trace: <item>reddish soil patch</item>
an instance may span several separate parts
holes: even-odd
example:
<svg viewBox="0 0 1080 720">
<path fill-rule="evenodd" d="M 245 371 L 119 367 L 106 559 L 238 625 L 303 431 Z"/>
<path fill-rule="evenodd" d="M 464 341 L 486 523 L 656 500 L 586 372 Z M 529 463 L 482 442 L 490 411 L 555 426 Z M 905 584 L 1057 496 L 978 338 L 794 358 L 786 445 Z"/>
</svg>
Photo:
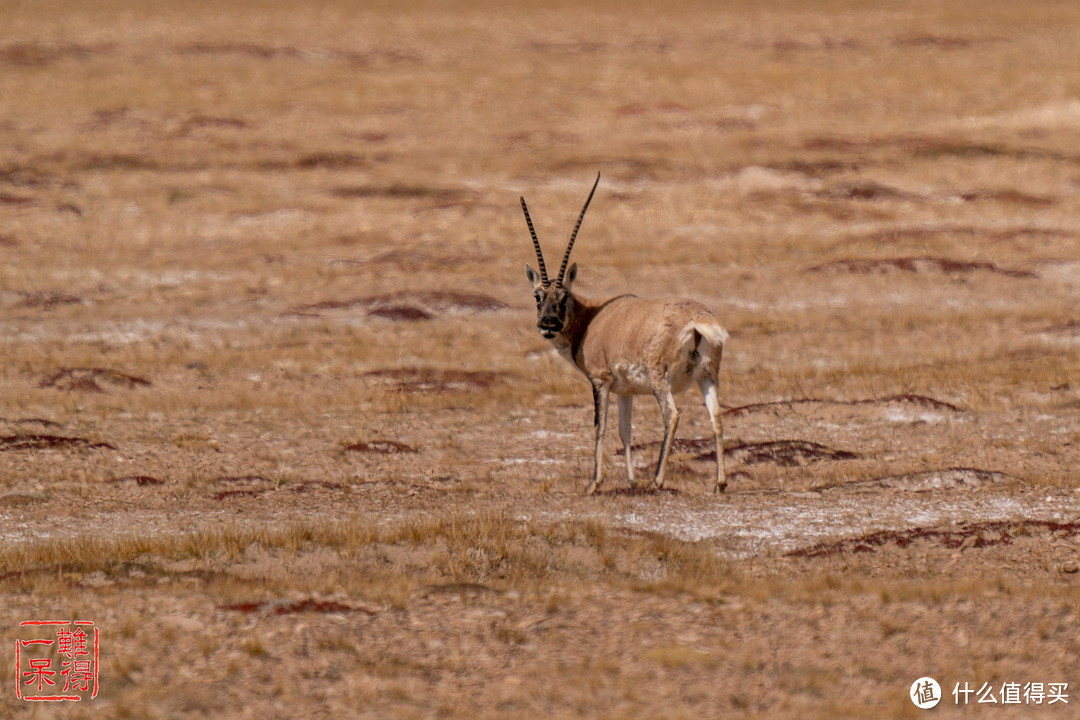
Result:
<svg viewBox="0 0 1080 720">
<path fill-rule="evenodd" d="M 860 182 L 844 184 L 822 191 L 820 194 L 830 199 L 863 201 L 882 200 L 906 200 L 921 199 L 921 196 L 891 187 L 871 182 Z"/>
<path fill-rule="evenodd" d="M 324 310 L 334 310 L 351 308 L 359 305 L 363 305 L 362 299 L 354 299 L 345 301 L 331 300 L 323 301 L 297 306 L 286 312 L 286 314 L 303 314 L 312 315 Z"/>
<path fill-rule="evenodd" d="M 24 207 L 37 204 L 35 198 L 19 195 L 13 195 L 9 193 L 0 192 L 0 205 L 6 205 L 16 207 Z"/>
<path fill-rule="evenodd" d="M 364 607 L 349 605 L 333 600 L 321 600 L 313 598 L 307 598 L 302 600 L 289 602 L 271 601 L 255 601 L 217 606 L 218 610 L 243 612 L 248 613 L 267 611 L 277 615 L 284 615 L 304 612 L 327 613 L 352 612 L 360 612 L 370 615 L 376 615 L 377 611 Z"/>
<path fill-rule="evenodd" d="M 239 55 L 265 60 L 284 58 L 302 61 L 324 60 L 345 62 L 360 67 L 366 67 L 371 65 L 404 62 L 416 62 L 421 59 L 413 54 L 390 50 L 382 50 L 362 52 L 327 49 L 313 49 L 284 46 L 275 46 L 252 43 L 213 43 L 205 42 L 176 47 L 176 53 L 192 55 Z"/>
<path fill-rule="evenodd" d="M 709 450 L 715 448 L 715 440 L 712 438 L 682 438 L 676 437 L 672 442 L 672 452 L 692 452 L 697 453 Z M 651 441 L 646 443 L 635 443 L 631 444 L 631 451 L 636 452 L 648 449 L 651 450 L 658 450 L 662 441 Z M 622 455 L 622 449 L 614 451 L 613 455 Z"/>
<path fill-rule="evenodd" d="M 163 164 L 155 160 L 143 156 L 125 153 L 72 153 L 71 161 L 76 169 L 84 171 L 159 171 L 166 168 Z M 183 167 L 181 164 L 175 167 Z"/>
<path fill-rule="evenodd" d="M 1015 278 L 1034 278 L 1039 276 L 1033 271 L 1005 268 L 991 262 L 963 261 L 927 256 L 911 257 L 851 259 L 838 260 L 809 267 L 803 272 L 839 272 L 855 274 L 881 274 L 893 272 L 925 273 L 930 272 L 938 272 L 951 275 L 978 272 L 989 272 Z"/>
<path fill-rule="evenodd" d="M 1017 160 L 1048 160 L 1062 162 L 1076 162 L 1075 157 L 1050 150 L 1038 148 L 1010 146 L 1002 143 L 981 143 L 958 139 L 913 136 L 897 138 L 891 143 L 897 147 L 920 157 L 934 159 L 953 157 L 963 159 L 994 158 L 1007 158 Z"/>
<path fill-rule="evenodd" d="M 390 440 L 375 440 L 371 441 L 360 442 L 349 445 L 343 449 L 347 452 L 359 452 L 385 454 L 417 453 L 418 451 L 414 448 L 401 442 Z"/>
<path fill-rule="evenodd" d="M 802 150 L 814 151 L 848 153 L 866 150 L 880 145 L 870 140 L 861 140 L 831 136 L 816 136 L 804 140 L 801 144 Z"/>
<path fill-rule="evenodd" d="M 39 187 L 51 184 L 52 176 L 37 168 L 15 165 L 11 165 L 0 169 L 0 182 L 18 187 Z"/>
<path fill-rule="evenodd" d="M 859 155 L 889 149 L 922 158 L 934 159 L 957 158 L 961 159 L 1002 158 L 1017 160 L 1047 160 L 1072 163 L 1077 161 L 1075 157 L 1051 150 L 1031 147 L 1017 147 L 999 143 L 972 142 L 968 139 L 914 135 L 900 135 L 896 136 L 850 138 L 830 136 L 811 137 L 801 143 L 802 150 Z"/>
<path fill-rule="evenodd" d="M 857 170 L 859 166 L 858 162 L 831 159 L 822 160 L 791 160 L 763 165 L 766 168 L 783 172 L 793 172 L 816 178 L 833 173 Z"/>
<path fill-rule="evenodd" d="M 141 386 L 150 386 L 151 382 L 143 378 L 118 372 L 111 369 L 92 367 L 90 368 L 61 368 L 41 380 L 38 385 L 41 388 L 53 388 L 61 390 L 101 393 L 105 392 L 97 382 L 100 381 L 118 387 L 129 389 Z"/>
<path fill-rule="evenodd" d="M 1007 190 L 983 190 L 963 192 L 956 196 L 965 202 L 988 201 L 1003 203 L 1008 203 L 1033 207 L 1047 207 L 1057 204 L 1057 199 L 1049 197 L 1033 195 L 1013 189 Z"/>
<path fill-rule="evenodd" d="M 247 43 L 204 43 L 200 42 L 178 48 L 177 52 L 184 54 L 204 55 L 233 54 L 243 55 L 263 59 L 270 59 L 282 57 L 298 58 L 302 57 L 301 51 L 296 48 L 286 47 L 277 47 Z"/>
<path fill-rule="evenodd" d="M 165 480 L 153 476 L 143 475 L 130 475 L 120 477 L 112 478 L 111 482 L 121 483 L 126 482 L 134 482 L 140 486 L 155 486 L 165 484 Z"/>
<path fill-rule="evenodd" d="M 664 495 L 675 496 L 679 495 L 678 489 L 670 487 L 658 488 L 649 485 L 650 480 L 634 486 L 625 486 L 603 490 L 599 490 L 594 494 L 602 496 L 625 497 L 652 497 Z"/>
<path fill-rule="evenodd" d="M 268 485 L 272 486 L 275 483 L 262 475 L 250 475 L 220 476 L 216 479 L 216 483 L 233 485 L 238 484 L 248 484 L 247 488 L 220 491 L 212 495 L 213 499 L 219 501 L 231 498 L 257 497 L 269 491 Z"/>
<path fill-rule="evenodd" d="M 214 500 L 219 501 L 231 498 L 248 497 L 257 497 L 269 491 L 266 489 L 246 489 L 244 490 L 234 490 L 218 492 L 212 496 Z"/>
<path fill-rule="evenodd" d="M 0 63 L 16 66 L 40 68 L 66 58 L 87 58 L 93 55 L 106 52 L 114 46 L 108 45 L 102 45 L 96 46 L 66 43 L 62 44 L 48 44 L 34 41 L 34 42 L 11 43 L 0 48 Z"/>
<path fill-rule="evenodd" d="M 295 167 L 302 169 L 318 169 L 322 168 L 335 169 L 361 168 L 371 164 L 365 158 L 351 153 L 337 152 L 320 152 L 303 156 L 295 161 Z"/>
<path fill-rule="evenodd" d="M 58 436 L 46 434 L 29 434 L 0 437 L 0 452 L 7 451 L 41 449 L 58 449 L 77 448 L 100 449 L 117 449 L 109 442 L 94 442 L 85 438 Z"/>
<path fill-rule="evenodd" d="M 531 49 L 540 53 L 560 55 L 590 55 L 600 52 L 608 47 L 607 43 L 595 41 L 534 41 L 530 43 Z"/>
<path fill-rule="evenodd" d="M 420 321 L 433 319 L 435 316 L 424 310 L 416 307 L 405 305 L 388 305 L 390 306 L 379 307 L 369 311 L 368 316 L 392 321 Z"/>
<path fill-rule="evenodd" d="M 745 443 L 725 448 L 725 454 L 734 456 L 747 464 L 772 462 L 785 467 L 796 467 L 815 460 L 845 460 L 858 458 L 858 454 L 844 450 L 836 450 L 815 442 L 800 440 L 779 440 L 753 443 Z M 715 450 L 695 456 L 695 460 L 716 460 Z"/>
<path fill-rule="evenodd" d="M 897 402 L 909 403 L 933 408 L 939 410 L 947 410 L 955 412 L 962 412 L 961 408 L 954 404 L 938 400 L 928 396 L 909 393 L 874 399 L 852 401 L 850 404 L 854 405 L 875 404 L 885 404 Z"/>
<path fill-rule="evenodd" d="M 81 297 L 54 291 L 41 291 L 37 292 L 27 292 L 21 293 L 23 299 L 17 303 L 17 307 L 42 309 L 49 310 L 59 306 L 66 305 L 80 304 L 85 301 Z"/>
<path fill-rule="evenodd" d="M 192 116 L 185 121 L 183 125 L 184 129 L 201 128 L 219 128 L 246 129 L 250 127 L 249 123 L 243 119 L 235 117 L 211 116 L 199 114 Z"/>
<path fill-rule="evenodd" d="M 456 188 L 440 188 L 436 187 L 394 184 L 386 186 L 374 185 L 345 186 L 332 189 L 330 193 L 335 197 L 351 199 L 377 198 L 396 199 L 422 199 L 442 202 L 459 203 L 474 199 L 477 194 L 468 190 Z"/>
<path fill-rule="evenodd" d="M 369 161 L 359 156 L 349 153 L 327 152 L 322 152 L 293 157 L 287 157 L 261 160 L 251 165 L 257 169 L 279 171 L 320 169 L 337 170 L 359 169 L 370 165 Z"/>
<path fill-rule="evenodd" d="M 778 52 L 813 51 L 823 50 L 827 51 L 840 50 L 858 50 L 864 47 L 863 43 L 855 39 L 842 37 L 829 37 L 812 42 L 790 39 L 785 39 L 774 42 L 772 48 Z"/>
<path fill-rule="evenodd" d="M 725 446 L 724 451 L 726 456 L 734 456 L 747 464 L 773 462 L 785 466 L 797 466 L 811 460 L 837 460 L 856 459 L 858 455 L 849 451 L 832 449 L 814 442 L 799 440 L 779 440 L 753 443 L 743 443 Z M 696 453 L 693 459 L 699 461 L 716 461 L 715 439 L 708 438 L 676 438 L 672 443 L 672 452 Z M 646 443 L 631 444 L 631 451 L 659 450 L 662 441 L 653 441 Z M 614 451 L 613 455 L 622 455 L 622 449 Z"/>
<path fill-rule="evenodd" d="M 1041 332 L 1059 334 L 1077 335 L 1080 334 L 1080 320 L 1071 320 L 1064 323 L 1048 326 L 1042 329 Z"/>
<path fill-rule="evenodd" d="M 978 42 L 987 42 L 991 39 L 978 39 L 960 36 L 920 35 L 908 35 L 892 39 L 890 43 L 893 47 L 910 48 L 933 48 L 951 50 L 968 48 Z"/>
<path fill-rule="evenodd" d="M 1003 520 L 960 524 L 954 528 L 946 528 L 922 526 L 900 530 L 884 530 L 836 541 L 819 543 L 806 548 L 796 549 L 786 554 L 790 557 L 824 557 L 846 553 L 874 552 L 889 543 L 904 549 L 919 540 L 929 540 L 949 549 L 956 549 L 966 545 L 977 548 L 1011 544 L 1016 537 L 1041 532 L 1055 535 L 1060 538 L 1073 538 L 1080 534 L 1080 523 L 1043 520 Z"/>
</svg>

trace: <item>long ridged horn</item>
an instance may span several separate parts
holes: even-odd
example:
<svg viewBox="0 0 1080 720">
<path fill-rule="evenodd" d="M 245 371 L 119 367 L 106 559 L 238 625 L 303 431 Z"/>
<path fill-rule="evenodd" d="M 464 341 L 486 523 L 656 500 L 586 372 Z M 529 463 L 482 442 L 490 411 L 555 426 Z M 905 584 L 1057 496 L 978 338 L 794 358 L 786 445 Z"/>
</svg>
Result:
<svg viewBox="0 0 1080 720">
<path fill-rule="evenodd" d="M 539 267 L 542 283 L 546 285 L 550 284 L 546 271 L 545 263 L 543 257 L 541 248 L 523 195 L 520 199 L 522 209 L 531 235 L 535 250 Z"/>
<path fill-rule="evenodd" d="M 561 285 L 567 268 L 569 258 L 579 229 L 583 220 L 586 211 L 592 199 L 600 179 L 600 173 L 598 172 L 597 178 L 587 199 L 582 209 L 570 239 L 568 246 L 564 255 L 558 277 L 555 283 Z"/>
</svg>

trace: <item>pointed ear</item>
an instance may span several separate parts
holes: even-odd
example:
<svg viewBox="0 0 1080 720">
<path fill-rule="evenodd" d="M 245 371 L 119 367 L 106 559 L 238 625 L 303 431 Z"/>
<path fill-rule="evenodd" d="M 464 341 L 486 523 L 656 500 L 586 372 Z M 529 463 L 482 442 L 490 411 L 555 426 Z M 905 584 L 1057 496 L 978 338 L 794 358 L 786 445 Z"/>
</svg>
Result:
<svg viewBox="0 0 1080 720">
<path fill-rule="evenodd" d="M 542 285 L 542 281 L 540 275 L 528 264 L 525 265 L 526 276 L 528 280 L 532 285 L 535 290 Z"/>
<path fill-rule="evenodd" d="M 565 278 L 562 285 L 569 291 L 576 278 L 577 272 L 577 264 L 573 263 L 568 269 Z"/>
</svg>

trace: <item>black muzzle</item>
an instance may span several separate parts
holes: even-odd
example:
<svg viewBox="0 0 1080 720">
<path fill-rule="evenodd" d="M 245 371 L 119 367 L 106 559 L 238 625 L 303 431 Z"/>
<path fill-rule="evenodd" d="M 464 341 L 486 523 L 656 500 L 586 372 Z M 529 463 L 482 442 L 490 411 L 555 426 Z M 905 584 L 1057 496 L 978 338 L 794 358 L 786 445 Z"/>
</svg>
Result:
<svg viewBox="0 0 1080 720">
<path fill-rule="evenodd" d="M 545 337 L 550 339 L 562 330 L 562 323 L 557 317 L 551 316 L 545 316 L 539 320 L 537 326 L 540 331 Z"/>
</svg>

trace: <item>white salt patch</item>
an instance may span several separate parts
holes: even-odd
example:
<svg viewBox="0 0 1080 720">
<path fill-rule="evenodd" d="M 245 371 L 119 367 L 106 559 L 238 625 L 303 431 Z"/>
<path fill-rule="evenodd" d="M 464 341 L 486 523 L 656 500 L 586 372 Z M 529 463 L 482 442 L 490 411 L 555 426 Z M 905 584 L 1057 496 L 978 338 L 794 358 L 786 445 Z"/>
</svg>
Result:
<svg viewBox="0 0 1080 720">
<path fill-rule="evenodd" d="M 1080 513 L 1080 501 L 1074 497 L 1047 498 L 1042 502 L 1004 496 L 955 499 L 902 495 L 869 500 L 864 496 L 842 497 L 797 498 L 787 495 L 763 497 L 760 505 L 732 504 L 704 510 L 684 507 L 675 502 L 656 503 L 653 497 L 643 498 L 635 510 L 614 516 L 613 523 L 633 529 L 664 534 L 689 542 L 713 539 L 724 540 L 724 554 L 737 558 L 782 553 L 828 540 L 860 535 L 881 530 L 901 530 L 920 526 L 1013 519 L 1058 519 Z"/>
<path fill-rule="evenodd" d="M 897 423 L 903 423 L 922 422 L 931 424 L 941 422 L 945 419 L 942 414 L 931 411 L 915 412 L 904 408 L 890 407 L 885 410 L 884 416 L 887 421 Z"/>
<path fill-rule="evenodd" d="M 1080 127 L 1080 100 L 1049 103 L 1041 106 L 1022 109 L 1010 112 L 991 115 L 970 117 L 963 121 L 965 125 L 976 128 L 999 127 L 1018 129 L 1025 128 L 1055 129 Z"/>
</svg>

